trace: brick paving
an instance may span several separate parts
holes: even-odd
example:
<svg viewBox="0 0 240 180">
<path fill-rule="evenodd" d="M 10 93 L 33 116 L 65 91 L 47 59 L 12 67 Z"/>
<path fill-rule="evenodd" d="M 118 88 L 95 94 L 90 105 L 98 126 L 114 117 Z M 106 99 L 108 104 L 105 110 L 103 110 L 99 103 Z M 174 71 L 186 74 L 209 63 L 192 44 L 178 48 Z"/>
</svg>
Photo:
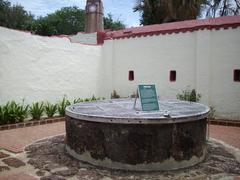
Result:
<svg viewBox="0 0 240 180">
<path fill-rule="evenodd" d="M 56 135 L 63 134 L 65 131 L 65 123 L 63 122 L 58 122 L 56 123 L 49 124 L 43 125 L 41 125 L 30 127 L 21 128 L 9 130 L 0 131 L 0 149 L 2 148 L 15 153 L 19 153 L 22 152 L 25 146 L 34 142 L 37 140 Z"/>
<path fill-rule="evenodd" d="M 210 137 L 220 140 L 236 148 L 240 149 L 240 127 L 225 126 L 215 125 L 210 125 Z"/>
</svg>

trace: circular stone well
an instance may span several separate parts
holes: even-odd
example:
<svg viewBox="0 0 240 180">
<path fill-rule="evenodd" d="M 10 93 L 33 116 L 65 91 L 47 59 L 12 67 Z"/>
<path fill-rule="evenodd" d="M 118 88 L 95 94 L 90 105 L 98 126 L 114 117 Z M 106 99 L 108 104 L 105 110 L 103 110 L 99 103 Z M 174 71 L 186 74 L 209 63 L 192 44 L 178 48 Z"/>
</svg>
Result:
<svg viewBox="0 0 240 180">
<path fill-rule="evenodd" d="M 206 152 L 206 131 L 207 117 L 210 109 L 202 104 L 182 101 L 159 101 L 160 110 L 149 112 L 138 111 L 133 108 L 134 99 L 119 99 L 115 100 L 109 100 L 76 104 L 66 108 L 66 148 L 69 154 L 82 161 L 98 166 L 117 169 L 144 171 L 165 170 L 172 170 L 192 166 L 204 160 Z M 164 116 L 164 111 L 169 111 L 169 116 Z"/>
</svg>

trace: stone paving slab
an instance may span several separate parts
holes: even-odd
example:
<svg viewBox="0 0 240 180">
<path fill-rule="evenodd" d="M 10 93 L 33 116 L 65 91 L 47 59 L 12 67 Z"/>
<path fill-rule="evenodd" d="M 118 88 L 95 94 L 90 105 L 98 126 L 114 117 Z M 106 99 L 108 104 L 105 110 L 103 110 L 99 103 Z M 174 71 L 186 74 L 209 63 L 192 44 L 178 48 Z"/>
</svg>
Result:
<svg viewBox="0 0 240 180">
<path fill-rule="evenodd" d="M 9 158 L 2 160 L 5 164 L 11 167 L 17 168 L 21 166 L 25 166 L 25 163 L 20 160 L 16 158 Z"/>
<path fill-rule="evenodd" d="M 154 180 L 160 179 L 171 180 L 193 180 L 218 179 L 226 179 L 232 180 L 240 175 L 240 164 L 231 153 L 228 152 L 223 145 L 216 142 L 209 140 L 207 148 L 208 154 L 205 160 L 197 165 L 188 168 L 171 171 L 161 171 L 143 172 L 145 171 L 138 172 L 130 171 L 112 170 L 105 168 L 100 168 L 77 160 L 68 155 L 65 150 L 65 143 L 64 136 L 57 136 L 53 138 L 46 139 L 40 143 L 38 142 L 34 143 L 27 147 L 25 152 L 27 157 L 29 158 L 28 163 L 38 170 L 45 172 L 43 176 L 41 174 L 41 179 L 69 179 L 73 180 L 78 179 L 85 180 L 118 180 L 116 179 L 128 180 L 132 179 L 135 180 L 139 179 Z"/>
</svg>

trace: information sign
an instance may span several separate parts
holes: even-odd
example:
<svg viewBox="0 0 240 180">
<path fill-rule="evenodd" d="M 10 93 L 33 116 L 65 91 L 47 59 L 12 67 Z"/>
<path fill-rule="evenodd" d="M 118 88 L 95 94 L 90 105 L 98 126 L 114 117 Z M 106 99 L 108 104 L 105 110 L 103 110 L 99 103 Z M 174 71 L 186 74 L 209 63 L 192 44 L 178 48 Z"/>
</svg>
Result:
<svg viewBox="0 0 240 180">
<path fill-rule="evenodd" d="M 144 111 L 152 111 L 159 110 L 158 98 L 157 95 L 155 85 L 138 85 L 139 96 L 140 98 L 142 109 Z"/>
</svg>

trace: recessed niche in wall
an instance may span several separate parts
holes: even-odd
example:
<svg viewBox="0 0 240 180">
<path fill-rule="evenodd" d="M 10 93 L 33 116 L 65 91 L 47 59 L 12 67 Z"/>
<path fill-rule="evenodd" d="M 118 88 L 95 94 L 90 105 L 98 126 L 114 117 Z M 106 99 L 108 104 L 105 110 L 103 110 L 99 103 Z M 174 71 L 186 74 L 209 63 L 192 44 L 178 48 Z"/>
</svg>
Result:
<svg viewBox="0 0 240 180">
<path fill-rule="evenodd" d="M 176 71 L 175 70 L 171 70 L 170 73 L 170 81 L 172 82 L 176 81 Z"/>
<path fill-rule="evenodd" d="M 239 82 L 240 82 L 240 69 L 235 69 L 234 72 L 234 81 Z"/>
<path fill-rule="evenodd" d="M 131 70 L 130 69 L 128 77 L 129 81 L 133 81 L 134 79 L 134 72 L 135 71 Z"/>
</svg>

